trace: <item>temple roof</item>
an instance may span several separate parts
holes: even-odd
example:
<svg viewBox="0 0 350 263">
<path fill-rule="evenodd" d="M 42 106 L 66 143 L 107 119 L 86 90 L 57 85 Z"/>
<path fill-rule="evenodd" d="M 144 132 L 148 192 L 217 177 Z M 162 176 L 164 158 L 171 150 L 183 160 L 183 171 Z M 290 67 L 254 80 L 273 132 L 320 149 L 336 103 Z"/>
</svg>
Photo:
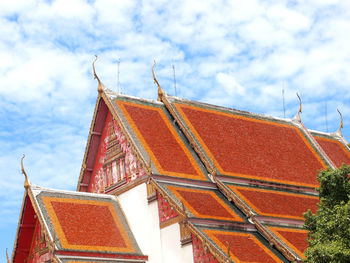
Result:
<svg viewBox="0 0 350 263">
<path fill-rule="evenodd" d="M 42 229 L 51 251 L 52 255 L 61 262 L 89 262 L 89 259 L 94 259 L 94 262 L 123 262 L 127 259 L 130 262 L 145 262 L 148 257 L 143 255 L 134 237 L 119 203 L 115 196 L 55 190 L 32 185 L 26 189 L 23 208 L 17 233 L 17 237 L 14 249 L 13 258 L 13 262 L 24 262 L 27 255 L 20 252 L 26 250 L 28 254 L 33 238 L 33 228 L 25 228 L 29 223 L 34 224 L 37 219 Z"/>
<path fill-rule="evenodd" d="M 331 160 L 335 165 L 336 167 L 340 167 L 343 164 L 350 164 L 350 150 L 346 143 L 345 139 L 342 137 L 336 134 L 320 132 L 315 131 L 311 131 L 311 133 L 326 154 Z"/>
<path fill-rule="evenodd" d="M 208 246 L 213 255 L 225 262 L 229 256 L 233 262 L 247 261 L 251 260 L 248 255 L 256 255 L 265 262 L 275 262 L 300 261 L 307 246 L 306 231 L 302 229 L 304 212 L 309 209 L 316 212 L 318 200 L 316 173 L 321 169 L 335 167 L 334 163 L 347 162 L 350 157 L 348 149 L 342 141 L 306 129 L 299 118 L 291 119 L 281 119 L 173 97 L 164 93 L 159 86 L 159 101 L 147 100 L 118 94 L 105 88 L 100 94 L 98 99 L 78 187 L 78 191 L 86 191 L 91 175 L 92 168 L 90 164 L 96 157 L 97 151 L 94 134 L 102 133 L 102 125 L 97 119 L 103 120 L 109 111 L 121 129 L 128 143 L 147 171 L 148 179 L 164 200 L 170 204 L 185 221 L 192 233 Z M 332 148 L 323 144 L 326 139 L 332 143 Z M 245 244 L 246 249 L 241 251 L 240 244 Z"/>
<path fill-rule="evenodd" d="M 303 128 L 295 122 L 287 120 L 269 117 L 207 104 L 190 101 L 167 96 L 171 108 L 175 113 L 175 119 L 182 122 L 191 135 L 196 144 L 202 149 L 206 156 L 215 168 L 218 174 L 238 178 L 253 179 L 278 183 L 314 187 L 318 185 L 315 174 L 320 169 L 327 167 L 328 161 L 319 151 Z"/>
</svg>

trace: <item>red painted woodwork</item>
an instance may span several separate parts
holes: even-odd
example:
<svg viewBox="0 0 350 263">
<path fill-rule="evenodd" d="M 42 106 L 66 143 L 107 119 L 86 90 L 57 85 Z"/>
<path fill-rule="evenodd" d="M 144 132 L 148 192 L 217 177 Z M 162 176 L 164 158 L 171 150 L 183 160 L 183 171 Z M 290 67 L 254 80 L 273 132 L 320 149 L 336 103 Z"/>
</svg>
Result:
<svg viewBox="0 0 350 263">
<path fill-rule="evenodd" d="M 163 223 L 169 220 L 178 216 L 178 214 L 163 197 L 157 192 L 158 207 L 159 221 L 161 223 Z"/>
<path fill-rule="evenodd" d="M 104 125 L 103 131 L 100 140 L 96 157 L 91 179 L 90 180 L 89 192 L 95 192 L 100 193 L 104 192 L 104 188 L 108 185 L 105 179 L 105 176 L 103 172 L 103 165 L 106 155 L 107 148 L 107 144 L 109 133 L 109 129 L 108 125 L 111 121 L 111 115 L 108 111 L 107 116 Z"/>
<path fill-rule="evenodd" d="M 193 255 L 193 259 L 194 263 L 200 263 L 204 262 L 209 263 L 218 263 L 219 261 L 212 255 L 208 249 L 204 249 L 201 242 L 196 236 L 192 234 L 192 239 Z"/>
<path fill-rule="evenodd" d="M 326 139 L 328 138 L 318 137 L 316 136 L 315 138 L 327 155 L 336 166 L 339 167 L 343 164 L 350 164 L 350 153 L 346 148 L 346 147 L 336 140 Z"/>
<path fill-rule="evenodd" d="M 123 182 L 128 183 L 146 174 L 141 164 L 137 159 L 131 148 L 128 144 L 117 122 L 112 117 L 111 113 L 108 111 L 102 132 L 100 141 L 96 155 L 95 162 L 89 186 L 89 192 L 103 193 L 108 186 Z M 112 136 L 116 139 L 123 154 L 121 158 L 113 160 L 107 164 L 104 162 L 111 161 L 106 159 L 108 143 Z M 115 134 L 110 134 L 112 132 Z"/>
<path fill-rule="evenodd" d="M 48 261 L 52 259 L 52 255 L 50 251 L 49 250 L 47 242 L 41 228 L 39 221 L 37 219 L 37 222 L 35 228 L 35 233 L 34 233 L 31 245 L 31 249 L 29 255 L 27 263 L 40 263 Z"/>
<path fill-rule="evenodd" d="M 17 246 L 14 250 L 14 263 L 23 263 L 28 258 L 32 241 L 34 234 L 35 227 L 37 219 L 31 202 L 28 196 L 28 194 L 25 198 L 24 203 L 22 214 L 22 218 L 20 220 L 20 224 L 23 225 L 29 225 L 33 227 L 21 227 L 20 225 L 17 240 Z"/>
<path fill-rule="evenodd" d="M 188 125 L 194 129 L 194 132 L 198 134 L 199 140 L 207 150 L 214 160 L 221 173 L 234 176 L 245 177 L 291 183 L 302 185 L 317 186 L 316 173 L 325 166 L 309 145 L 299 130 L 292 126 L 284 125 L 272 122 L 258 120 L 253 118 L 246 118 L 231 114 L 224 114 L 210 110 L 206 110 L 182 105 L 176 105 L 189 121 Z"/>
</svg>

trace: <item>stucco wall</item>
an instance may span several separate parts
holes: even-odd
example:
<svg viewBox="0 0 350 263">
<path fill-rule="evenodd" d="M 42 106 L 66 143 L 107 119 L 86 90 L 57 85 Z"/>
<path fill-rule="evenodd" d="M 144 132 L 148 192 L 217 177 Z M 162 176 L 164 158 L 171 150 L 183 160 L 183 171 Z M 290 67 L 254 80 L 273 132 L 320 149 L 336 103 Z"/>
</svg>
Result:
<svg viewBox="0 0 350 263">
<path fill-rule="evenodd" d="M 146 184 L 142 184 L 118 196 L 118 198 L 121 204 L 130 226 L 143 254 L 147 255 L 150 263 L 192 263 L 193 259 L 192 244 L 181 247 L 180 240 L 180 234 L 178 222 L 160 230 L 159 225 L 159 221 L 157 201 L 154 201 L 148 204 L 147 199 Z"/>
</svg>

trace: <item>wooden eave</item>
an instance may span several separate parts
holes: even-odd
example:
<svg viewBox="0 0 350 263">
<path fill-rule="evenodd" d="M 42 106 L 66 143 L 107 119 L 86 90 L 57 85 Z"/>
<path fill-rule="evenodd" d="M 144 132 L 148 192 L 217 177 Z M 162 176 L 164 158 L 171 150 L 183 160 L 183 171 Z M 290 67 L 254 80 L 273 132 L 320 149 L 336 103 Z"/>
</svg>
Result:
<svg viewBox="0 0 350 263">
<path fill-rule="evenodd" d="M 58 262 L 57 258 L 54 254 L 54 252 L 56 248 L 53 239 L 50 234 L 39 207 L 33 194 L 31 187 L 32 187 L 30 183 L 29 184 L 27 188 L 26 188 L 22 204 L 22 208 L 16 234 L 14 246 L 12 255 L 11 262 L 14 262 L 16 253 L 18 247 L 18 243 L 20 236 L 20 232 L 22 229 L 27 227 L 22 224 L 23 216 L 28 202 L 31 202 L 32 208 L 33 206 L 34 213 L 36 216 L 47 241 L 48 241 L 48 246 L 49 250 L 53 255 L 53 258 L 54 262 Z M 33 238 L 34 231 L 34 227 L 30 229 L 33 231 L 32 236 Z M 29 253 L 29 251 L 30 247 L 27 252 Z"/>
<path fill-rule="evenodd" d="M 77 191 L 87 192 L 92 174 L 96 156 L 100 142 L 101 135 L 103 130 L 104 123 L 107 115 L 107 108 L 101 96 L 101 93 L 98 93 L 98 95 L 96 103 L 93 117 L 88 137 L 87 144 L 85 150 L 83 162 L 81 169 L 77 187 Z"/>
<path fill-rule="evenodd" d="M 11 259 L 11 262 L 14 262 L 15 257 L 17 249 L 18 249 L 18 244 L 21 228 L 21 223 L 23 219 L 24 210 L 26 209 L 27 202 L 30 198 L 28 196 L 28 191 L 26 188 L 23 198 L 21 208 L 21 210 L 19 218 L 19 222 L 18 223 L 17 228 L 14 245 L 13 247 Z M 33 231 L 34 233 L 34 230 Z"/>
</svg>

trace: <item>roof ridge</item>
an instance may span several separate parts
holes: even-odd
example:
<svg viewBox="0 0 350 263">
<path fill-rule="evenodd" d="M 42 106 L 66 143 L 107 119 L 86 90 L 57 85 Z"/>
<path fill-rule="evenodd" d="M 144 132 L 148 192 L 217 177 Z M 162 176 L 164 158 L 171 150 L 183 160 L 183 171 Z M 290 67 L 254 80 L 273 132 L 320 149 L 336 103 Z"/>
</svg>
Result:
<svg viewBox="0 0 350 263">
<path fill-rule="evenodd" d="M 198 105 L 206 106 L 212 109 L 217 110 L 221 110 L 230 112 L 235 113 L 240 113 L 244 115 L 250 116 L 250 115 L 263 118 L 268 119 L 286 122 L 289 123 L 294 123 L 294 122 L 293 118 L 284 118 L 270 115 L 266 114 L 251 112 L 228 107 L 204 102 L 196 101 L 188 99 L 176 97 L 168 94 L 166 94 L 166 97 L 171 99 L 169 100 L 175 100 L 173 99 L 183 102 L 190 103 Z"/>
<path fill-rule="evenodd" d="M 144 102 L 151 103 L 159 105 L 164 105 L 164 103 L 163 102 L 152 99 L 141 98 L 136 96 L 125 94 L 118 93 L 110 89 L 107 88 L 103 91 L 105 91 L 105 93 L 111 101 L 112 100 L 118 98 L 127 98 L 132 99 L 138 101 Z"/>
</svg>

